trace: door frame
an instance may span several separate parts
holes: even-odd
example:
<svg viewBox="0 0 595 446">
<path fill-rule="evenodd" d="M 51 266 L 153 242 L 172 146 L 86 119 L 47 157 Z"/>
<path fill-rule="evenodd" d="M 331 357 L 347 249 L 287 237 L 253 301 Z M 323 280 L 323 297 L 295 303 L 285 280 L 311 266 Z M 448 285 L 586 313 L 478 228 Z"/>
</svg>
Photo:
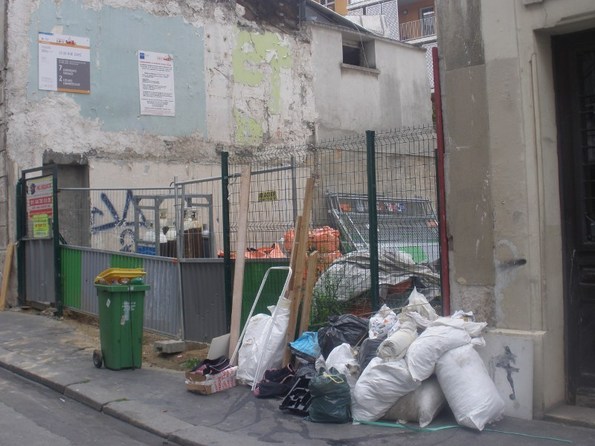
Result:
<svg viewBox="0 0 595 446">
<path fill-rule="evenodd" d="M 578 349 L 579 333 L 577 321 L 580 316 L 579 301 L 574 292 L 575 281 L 579 277 L 577 264 L 582 258 L 577 257 L 577 248 L 582 244 L 584 228 L 582 220 L 575 217 L 575 205 L 585 194 L 577 185 L 577 180 L 581 178 L 582 162 L 576 152 L 576 137 L 579 130 L 578 119 L 574 119 L 578 113 L 578 92 L 575 86 L 573 74 L 570 69 L 579 50 L 595 46 L 584 42 L 594 42 L 595 30 L 589 30 L 552 37 L 552 60 L 554 76 L 559 172 L 562 242 L 563 292 L 564 314 L 566 397 L 568 403 L 576 405 L 579 380 L 580 353 Z M 595 240 L 592 253 L 595 257 Z"/>
</svg>

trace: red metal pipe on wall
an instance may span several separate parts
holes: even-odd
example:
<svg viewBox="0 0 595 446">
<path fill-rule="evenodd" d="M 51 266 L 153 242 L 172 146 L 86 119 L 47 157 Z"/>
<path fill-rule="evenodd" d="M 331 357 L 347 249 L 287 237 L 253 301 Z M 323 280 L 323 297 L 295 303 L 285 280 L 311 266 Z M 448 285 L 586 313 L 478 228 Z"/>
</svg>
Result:
<svg viewBox="0 0 595 446">
<path fill-rule="evenodd" d="M 440 237 L 440 263 L 441 285 L 443 309 L 443 315 L 450 315 L 450 297 L 448 241 L 447 237 L 446 214 L 445 183 L 445 152 L 441 90 L 438 51 L 438 47 L 432 48 L 434 92 L 434 98 L 433 103 L 435 114 L 435 123 L 437 138 L 437 170 L 438 204 L 439 233 Z"/>
</svg>

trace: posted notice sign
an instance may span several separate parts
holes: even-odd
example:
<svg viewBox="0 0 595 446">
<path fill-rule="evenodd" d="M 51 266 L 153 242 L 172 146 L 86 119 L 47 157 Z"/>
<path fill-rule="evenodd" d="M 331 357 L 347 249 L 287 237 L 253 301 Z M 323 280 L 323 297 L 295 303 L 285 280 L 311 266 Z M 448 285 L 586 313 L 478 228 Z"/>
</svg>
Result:
<svg viewBox="0 0 595 446">
<path fill-rule="evenodd" d="M 26 185 L 26 206 L 28 221 L 28 233 L 33 234 L 33 238 L 49 237 L 50 227 L 49 219 L 53 216 L 53 176 L 46 176 L 33 179 L 27 180 Z"/>
<path fill-rule="evenodd" d="M 140 105 L 140 115 L 175 116 L 174 70 L 173 63 L 173 57 L 169 54 L 144 51 L 139 51 L 137 56 L 138 62 Z"/>
<path fill-rule="evenodd" d="M 90 42 L 89 38 L 46 33 L 38 33 L 39 59 L 39 89 L 44 90 L 88 94 L 90 93 Z"/>
</svg>

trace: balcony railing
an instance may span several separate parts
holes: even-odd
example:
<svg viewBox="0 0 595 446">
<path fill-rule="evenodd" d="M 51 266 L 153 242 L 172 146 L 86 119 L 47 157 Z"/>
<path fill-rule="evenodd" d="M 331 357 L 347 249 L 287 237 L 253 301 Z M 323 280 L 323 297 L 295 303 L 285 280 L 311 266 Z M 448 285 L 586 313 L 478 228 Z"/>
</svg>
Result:
<svg viewBox="0 0 595 446">
<path fill-rule="evenodd" d="M 419 39 L 426 37 L 434 36 L 436 32 L 435 27 L 436 22 L 435 15 L 418 20 L 410 21 L 400 24 L 400 40 L 403 41 Z"/>
</svg>

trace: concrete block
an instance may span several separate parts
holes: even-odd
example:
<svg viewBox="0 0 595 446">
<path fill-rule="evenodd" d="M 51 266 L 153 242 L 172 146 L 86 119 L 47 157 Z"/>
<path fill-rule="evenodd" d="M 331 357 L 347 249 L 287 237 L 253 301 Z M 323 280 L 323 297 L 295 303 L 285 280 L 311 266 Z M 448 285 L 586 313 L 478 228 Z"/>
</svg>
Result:
<svg viewBox="0 0 595 446">
<path fill-rule="evenodd" d="M 168 354 L 175 353 L 179 353 L 185 351 L 185 342 L 180 340 L 166 340 L 162 341 L 155 341 L 154 346 L 155 351 Z"/>
</svg>

